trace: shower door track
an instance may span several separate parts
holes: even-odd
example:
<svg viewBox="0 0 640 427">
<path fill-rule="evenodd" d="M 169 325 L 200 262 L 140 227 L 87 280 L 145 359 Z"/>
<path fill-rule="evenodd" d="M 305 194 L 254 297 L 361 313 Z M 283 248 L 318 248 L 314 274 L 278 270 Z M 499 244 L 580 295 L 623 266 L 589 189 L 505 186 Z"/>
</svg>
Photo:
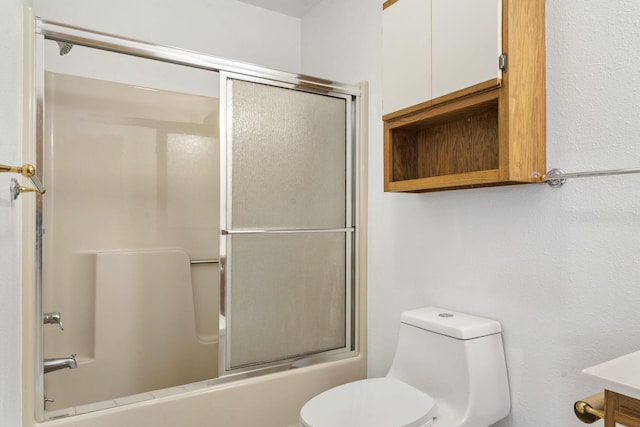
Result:
<svg viewBox="0 0 640 427">
<path fill-rule="evenodd" d="M 361 93 L 360 87 L 326 80 L 318 79 L 309 76 L 273 70 L 251 64 L 228 60 L 192 51 L 148 43 L 98 32 L 89 31 L 85 29 L 36 18 L 36 33 L 42 35 L 46 39 L 118 53 L 217 72 L 222 71 L 260 77 L 287 83 L 292 83 L 301 88 L 309 88 L 319 92 L 329 93 L 336 92 L 357 96 Z"/>
<path fill-rule="evenodd" d="M 350 233 L 355 231 L 355 227 L 348 227 L 346 228 L 324 229 L 265 229 L 261 230 L 257 229 L 245 229 L 221 230 L 221 234 L 225 235 L 242 234 L 286 234 L 309 233 Z"/>
<path fill-rule="evenodd" d="M 322 94 L 351 97 L 352 121 L 348 130 L 354 147 L 350 165 L 353 180 L 351 196 L 353 227 L 325 230 L 304 230 L 306 232 L 342 232 L 352 236 L 353 250 L 350 262 L 351 288 L 351 348 L 334 350 L 281 360 L 267 366 L 244 370 L 206 381 L 208 387 L 233 381 L 315 364 L 345 359 L 359 355 L 359 308 L 360 222 L 360 174 L 354 166 L 360 165 L 360 116 L 362 90 L 359 85 L 351 85 L 288 72 L 278 71 L 246 63 L 224 59 L 192 51 L 149 43 L 45 20 L 35 17 L 34 105 L 32 120 L 36 127 L 35 137 L 36 165 L 38 175 L 42 175 L 44 144 L 44 40 L 50 40 L 200 69 L 246 76 L 251 78 L 266 79 L 285 85 L 290 88 Z M 35 335 L 35 392 L 36 396 L 35 417 L 37 421 L 48 421 L 44 406 L 43 333 L 41 317 L 37 317 Z M 36 316 L 42 316 L 43 298 L 42 277 L 43 247 L 42 243 L 43 223 L 42 197 L 36 199 L 35 223 L 36 227 L 35 258 L 36 268 L 35 277 L 36 287 L 35 294 Z M 296 233 L 302 230 L 221 230 L 221 234 L 276 233 Z M 192 264 L 217 263 L 220 260 L 193 260 Z"/>
</svg>

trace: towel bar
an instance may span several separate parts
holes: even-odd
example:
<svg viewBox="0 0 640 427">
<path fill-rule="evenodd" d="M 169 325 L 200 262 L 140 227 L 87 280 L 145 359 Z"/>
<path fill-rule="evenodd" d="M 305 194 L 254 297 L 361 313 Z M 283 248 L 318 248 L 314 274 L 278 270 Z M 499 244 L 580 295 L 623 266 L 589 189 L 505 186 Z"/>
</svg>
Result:
<svg viewBox="0 0 640 427">
<path fill-rule="evenodd" d="M 629 174 L 635 174 L 640 173 L 640 168 L 631 168 L 623 169 L 605 170 L 582 172 L 567 173 L 560 169 L 556 168 L 549 171 L 542 177 L 542 182 L 546 182 L 550 186 L 554 188 L 560 187 L 564 185 L 567 179 L 574 178 L 592 177 L 599 176 L 607 176 Z"/>
</svg>

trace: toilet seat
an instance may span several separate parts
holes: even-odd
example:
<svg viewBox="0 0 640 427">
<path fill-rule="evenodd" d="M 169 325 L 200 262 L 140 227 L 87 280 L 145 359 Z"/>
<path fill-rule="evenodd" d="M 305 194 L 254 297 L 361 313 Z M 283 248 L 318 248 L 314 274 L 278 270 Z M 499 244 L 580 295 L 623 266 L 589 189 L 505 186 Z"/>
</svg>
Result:
<svg viewBox="0 0 640 427">
<path fill-rule="evenodd" d="M 431 426 L 435 415 L 435 402 L 429 395 L 405 383 L 389 378 L 375 378 L 345 384 L 326 391 L 309 400 L 303 407 L 300 413 L 300 422 L 302 427 L 426 427 Z"/>
</svg>

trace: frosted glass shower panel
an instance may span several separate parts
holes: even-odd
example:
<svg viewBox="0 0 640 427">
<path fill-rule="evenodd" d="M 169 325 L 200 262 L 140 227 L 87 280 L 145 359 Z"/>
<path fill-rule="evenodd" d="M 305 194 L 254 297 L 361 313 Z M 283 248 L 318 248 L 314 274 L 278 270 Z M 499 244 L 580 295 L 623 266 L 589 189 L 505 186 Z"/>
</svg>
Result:
<svg viewBox="0 0 640 427">
<path fill-rule="evenodd" d="M 346 347 L 346 301 L 345 252 L 346 238 L 344 233 L 296 233 L 292 234 L 247 235 L 232 236 L 228 241 L 228 250 L 233 261 L 229 274 L 233 284 L 230 296 L 231 315 L 227 333 L 231 336 L 228 363 L 232 369 L 342 348 Z"/>
<path fill-rule="evenodd" d="M 345 227 L 346 167 L 347 158 L 345 142 L 347 125 L 346 113 L 346 102 L 344 98 L 328 96 L 252 82 L 228 79 L 231 155 L 229 160 L 231 169 L 231 208 L 233 215 L 228 227 L 238 229 L 274 229 L 285 228 L 304 229 L 337 228 Z"/>
<path fill-rule="evenodd" d="M 225 335 L 223 372 L 228 373 L 276 365 L 299 359 L 307 359 L 351 351 L 352 346 L 353 242 L 354 237 L 352 183 L 352 101 L 349 96 L 297 86 L 238 76 L 226 76 L 222 85 L 226 109 L 224 113 L 226 176 L 223 217 L 223 242 L 221 248 L 222 273 L 225 290 L 223 315 L 225 321 L 221 334 Z"/>
</svg>

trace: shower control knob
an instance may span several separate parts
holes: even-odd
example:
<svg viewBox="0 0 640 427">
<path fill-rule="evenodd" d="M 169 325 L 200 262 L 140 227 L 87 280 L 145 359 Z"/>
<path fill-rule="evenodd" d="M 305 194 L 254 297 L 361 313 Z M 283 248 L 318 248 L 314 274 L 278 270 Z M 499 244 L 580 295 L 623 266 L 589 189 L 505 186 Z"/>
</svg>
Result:
<svg viewBox="0 0 640 427">
<path fill-rule="evenodd" d="M 43 323 L 46 324 L 58 324 L 61 330 L 64 330 L 61 319 L 61 314 L 58 312 L 52 312 L 50 313 L 44 313 L 43 318 Z"/>
</svg>

